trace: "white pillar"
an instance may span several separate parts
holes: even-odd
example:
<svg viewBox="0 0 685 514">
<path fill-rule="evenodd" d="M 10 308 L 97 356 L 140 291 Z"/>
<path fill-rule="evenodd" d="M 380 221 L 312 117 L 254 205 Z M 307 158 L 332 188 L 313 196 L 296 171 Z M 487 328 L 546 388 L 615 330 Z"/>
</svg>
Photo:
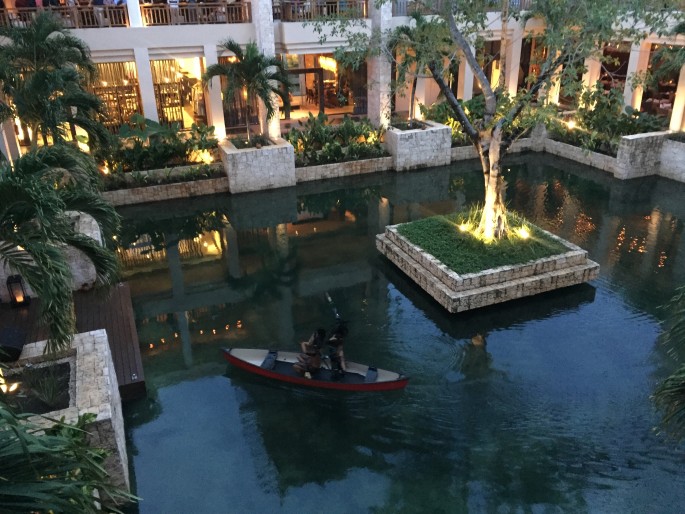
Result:
<svg viewBox="0 0 685 514">
<path fill-rule="evenodd" d="M 592 89 L 600 78 L 601 70 L 601 62 L 597 59 L 593 57 L 590 57 L 585 60 L 585 66 L 586 70 L 582 77 L 583 88 L 586 90 Z"/>
<path fill-rule="evenodd" d="M 143 27 L 143 24 L 139 0 L 127 0 L 126 7 L 128 13 L 129 23 L 129 27 Z"/>
<path fill-rule="evenodd" d="M 645 72 L 648 68 L 651 43 L 643 42 L 640 44 L 635 44 L 631 45 L 630 55 L 628 64 L 626 81 L 624 89 L 624 101 L 625 105 L 638 109 L 641 105 L 642 99 L 643 87 L 639 86 L 633 89 L 632 80 L 636 73 Z"/>
<path fill-rule="evenodd" d="M 685 129 L 685 65 L 681 67 L 677 88 L 673 105 L 672 115 L 670 120 L 669 129 L 675 131 L 680 131 Z"/>
<path fill-rule="evenodd" d="M 221 81 L 220 77 L 214 77 L 211 81 L 206 89 L 208 124 L 214 127 L 214 132 L 217 139 L 221 140 L 226 137 L 226 132 L 221 93 Z M 204 45 L 204 49 L 205 63 L 206 67 L 216 64 L 218 64 L 218 57 L 217 48 L 215 44 Z"/>
<path fill-rule="evenodd" d="M 20 156 L 20 147 L 15 133 L 13 120 L 9 119 L 0 124 L 0 151 L 11 164 L 12 161 Z"/>
<path fill-rule="evenodd" d="M 147 48 L 134 48 L 134 56 L 137 70 L 143 113 L 146 118 L 158 122 L 159 118 L 155 96 L 150 60 Z"/>
<path fill-rule="evenodd" d="M 474 76 L 473 72 L 466 62 L 463 57 L 460 64 L 457 88 L 457 98 L 466 101 L 471 100 L 473 96 Z M 475 54 L 475 49 L 471 46 L 471 52 Z"/>
<path fill-rule="evenodd" d="M 255 31 L 256 44 L 261 53 L 267 56 L 275 56 L 275 43 L 273 13 L 273 6 L 271 0 L 252 0 L 251 4 L 252 12 L 252 21 Z M 280 128 L 280 110 L 276 99 L 276 95 L 272 95 L 272 101 L 276 107 L 274 115 L 270 120 L 266 120 L 266 107 L 259 101 L 259 112 L 260 128 L 263 133 L 268 133 L 269 137 L 274 138 L 280 137 L 281 133 Z"/>
<path fill-rule="evenodd" d="M 367 115 L 371 122 L 380 127 L 386 127 L 390 124 L 391 104 L 391 93 L 392 69 L 391 62 L 385 55 L 373 56 L 367 60 Z M 392 21 L 392 2 L 384 2 L 380 5 L 375 2 L 369 2 L 369 17 L 372 23 L 372 30 L 377 30 L 382 34 L 389 28 Z"/>
<path fill-rule="evenodd" d="M 514 20 L 512 30 L 507 35 L 509 40 L 507 46 L 505 86 L 510 96 L 513 97 L 518 93 L 518 81 L 522 46 L 523 34 L 523 28 L 520 22 Z"/>
</svg>

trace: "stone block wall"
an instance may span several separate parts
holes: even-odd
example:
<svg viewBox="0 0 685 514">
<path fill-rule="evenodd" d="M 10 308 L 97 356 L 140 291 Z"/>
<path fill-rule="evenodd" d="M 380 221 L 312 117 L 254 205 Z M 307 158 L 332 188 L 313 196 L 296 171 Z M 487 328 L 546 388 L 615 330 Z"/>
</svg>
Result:
<svg viewBox="0 0 685 514">
<path fill-rule="evenodd" d="M 294 149 L 291 144 L 281 138 L 273 139 L 273 144 L 259 149 L 254 148 L 238 149 L 228 140 L 221 142 L 219 146 L 221 157 L 228 179 L 228 188 L 231 193 L 239 193 L 293 186 L 296 184 Z"/>
<path fill-rule="evenodd" d="M 426 127 L 422 129 L 402 130 L 390 127 L 385 135 L 386 150 L 393 156 L 393 166 L 396 171 L 403 171 L 426 167 L 446 165 L 450 163 L 451 155 L 451 128 L 447 126 L 430 121 L 425 121 Z"/>
<path fill-rule="evenodd" d="M 393 157 L 382 157 L 380 158 L 368 159 L 321 165 L 295 168 L 296 178 L 297 183 L 335 178 L 390 170 L 393 169 Z"/>
<path fill-rule="evenodd" d="M 661 151 L 661 156 L 660 161 L 661 165 L 659 174 L 664 177 L 672 179 L 681 182 L 685 182 L 685 143 L 668 139 L 664 139 Z"/>
<path fill-rule="evenodd" d="M 473 145 L 464 146 L 452 147 L 450 150 L 450 157 L 451 161 L 459 161 L 478 158 L 478 153 Z"/>
<path fill-rule="evenodd" d="M 129 491 L 128 458 L 126 448 L 123 413 L 116 374 L 105 329 L 75 335 L 70 350 L 59 356 L 60 360 L 68 359 L 71 365 L 70 407 L 44 415 L 54 419 L 64 418 L 66 422 L 74 423 L 80 415 L 90 413 L 95 415 L 95 421 L 87 427 L 90 441 L 93 446 L 110 450 L 111 454 L 104 463 L 104 467 L 110 476 L 112 483 Z M 44 363 L 52 358 L 44 355 L 45 341 L 24 345 L 19 361 L 11 365 L 16 368 L 24 367 L 29 363 L 36 365 Z M 52 424 L 44 418 L 36 416 L 30 420 L 40 426 L 48 426 Z"/>
<path fill-rule="evenodd" d="M 161 201 L 170 199 L 209 195 L 229 191 L 228 179 L 224 176 L 219 178 L 199 180 L 187 182 L 157 185 L 135 188 L 110 191 L 102 193 L 103 198 L 115 206 L 129 205 Z"/>
<path fill-rule="evenodd" d="M 622 137 L 617 154 L 614 176 L 621 179 L 628 179 L 653 175 L 658 175 L 660 168 L 662 144 L 668 132 L 655 132 L 651 133 L 631 135 Z"/>
<path fill-rule="evenodd" d="M 551 139 L 546 139 L 544 146 L 545 152 L 592 166 L 607 172 L 614 174 L 616 167 L 616 158 L 611 156 L 589 151 L 563 142 L 555 141 Z"/>
</svg>

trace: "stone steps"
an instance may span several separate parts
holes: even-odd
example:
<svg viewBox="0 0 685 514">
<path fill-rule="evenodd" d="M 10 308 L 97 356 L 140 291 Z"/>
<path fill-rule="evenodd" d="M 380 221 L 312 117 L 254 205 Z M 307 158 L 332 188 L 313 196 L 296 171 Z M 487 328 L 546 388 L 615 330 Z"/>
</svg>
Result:
<svg viewBox="0 0 685 514">
<path fill-rule="evenodd" d="M 437 260 L 403 238 L 401 244 L 397 244 L 398 240 L 392 233 L 394 227 L 388 227 L 385 234 L 378 235 L 376 239 L 377 249 L 451 313 L 460 312 L 512 300 L 582 283 L 597 278 L 600 266 L 587 258 L 586 252 L 582 251 L 583 258 L 579 260 L 577 255 L 579 248 L 569 244 L 569 249 L 574 255 L 573 259 L 553 258 L 555 262 L 553 266 L 543 265 L 537 261 L 516 266 L 508 266 L 468 276 L 460 276 L 452 271 L 445 272 L 446 267 Z M 485 281 L 477 279 L 481 275 L 488 277 Z"/>
</svg>

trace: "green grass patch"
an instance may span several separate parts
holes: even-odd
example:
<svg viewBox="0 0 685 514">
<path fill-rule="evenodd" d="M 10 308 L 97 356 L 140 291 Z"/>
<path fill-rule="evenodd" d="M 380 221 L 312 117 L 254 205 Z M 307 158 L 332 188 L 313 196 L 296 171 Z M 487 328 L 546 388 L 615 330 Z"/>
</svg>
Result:
<svg viewBox="0 0 685 514">
<path fill-rule="evenodd" d="M 463 232 L 458 228 L 461 224 L 470 222 L 474 226 L 473 220 L 477 218 L 472 212 L 435 216 L 397 226 L 398 232 L 412 243 L 435 257 L 458 274 L 476 273 L 488 269 L 509 265 L 521 264 L 542 258 L 565 253 L 569 249 L 546 234 L 538 228 L 513 214 L 508 214 L 509 235 L 503 239 L 488 243 L 478 239 L 468 232 Z M 524 240 L 516 234 L 516 228 L 525 226 L 531 236 Z"/>
</svg>

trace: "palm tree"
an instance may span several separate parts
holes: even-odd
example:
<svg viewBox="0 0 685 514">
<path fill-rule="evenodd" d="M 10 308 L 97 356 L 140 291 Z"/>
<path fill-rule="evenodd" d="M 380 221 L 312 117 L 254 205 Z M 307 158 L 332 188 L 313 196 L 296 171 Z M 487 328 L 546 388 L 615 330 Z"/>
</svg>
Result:
<svg viewBox="0 0 685 514">
<path fill-rule="evenodd" d="M 685 364 L 681 364 L 679 368 L 659 385 L 653 396 L 654 403 L 662 413 L 661 427 L 667 432 L 679 440 L 685 439 Z M 668 353 L 675 354 L 675 348 L 681 348 L 685 342 L 685 286 L 677 289 L 676 294 L 665 307 L 668 317 L 665 323 L 665 330 L 661 337 L 661 342 L 672 349 Z"/>
<path fill-rule="evenodd" d="M 204 85 L 211 84 L 211 79 L 215 77 L 226 77 L 227 85 L 224 91 L 224 102 L 228 103 L 241 93 L 245 95 L 245 116 L 247 127 L 247 140 L 250 141 L 250 132 L 248 119 L 249 111 L 249 104 L 252 99 L 259 99 L 264 103 L 266 110 L 266 120 L 270 120 L 276 113 L 275 95 L 280 97 L 286 106 L 289 101 L 289 93 L 290 87 L 289 78 L 284 65 L 277 57 L 267 56 L 260 52 L 256 44 L 252 41 L 246 45 L 244 51 L 238 43 L 231 39 L 227 39 L 219 45 L 224 49 L 234 54 L 236 59 L 232 62 L 220 63 L 209 66 L 203 76 Z"/>
<path fill-rule="evenodd" d="M 101 110 L 101 101 L 85 89 L 85 84 L 95 76 L 96 68 L 91 59 L 87 45 L 68 31 L 55 16 L 48 12 L 41 12 L 27 27 L 0 27 L 0 36 L 6 40 L 0 48 L 0 81 L 6 101 L 0 103 L 0 118 L 15 115 L 30 128 L 33 135 L 32 146 L 36 146 L 38 133 L 42 134 L 44 145 L 50 136 L 54 142 L 64 141 L 65 126 L 80 126 L 95 140 L 102 141 L 105 136 L 105 130 L 97 120 Z"/>
<path fill-rule="evenodd" d="M 114 209 L 99 196 L 97 189 L 98 172 L 94 162 L 90 157 L 69 146 L 58 145 L 34 150 L 16 160 L 13 166 L 6 162 L 0 164 L 0 265 L 5 265 L 21 275 L 41 299 L 42 318 L 48 327 L 49 335 L 46 352 L 54 352 L 64 348 L 70 343 L 75 327 L 73 308 L 71 272 L 63 250 L 65 246 L 76 248 L 92 262 L 96 271 L 97 283 L 101 285 L 112 283 L 117 276 L 117 262 L 113 253 L 93 239 L 76 231 L 72 221 L 74 212 L 86 213 L 94 218 L 99 225 L 104 241 L 111 241 L 119 226 L 119 218 Z"/>
</svg>

